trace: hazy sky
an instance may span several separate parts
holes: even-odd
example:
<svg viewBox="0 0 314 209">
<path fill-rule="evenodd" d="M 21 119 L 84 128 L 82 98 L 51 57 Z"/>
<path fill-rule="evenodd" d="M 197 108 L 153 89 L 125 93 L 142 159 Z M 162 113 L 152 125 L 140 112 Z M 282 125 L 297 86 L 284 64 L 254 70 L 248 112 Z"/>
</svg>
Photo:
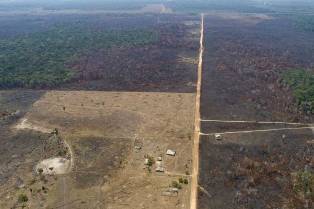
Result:
<svg viewBox="0 0 314 209">
<path fill-rule="evenodd" d="M 258 5 L 268 5 L 278 6 L 282 5 L 282 6 L 286 5 L 290 6 L 299 5 L 304 5 L 302 6 L 310 5 L 314 6 L 314 0 L 0 0 L 0 9 L 6 7 L 3 5 L 10 5 L 11 9 L 18 8 L 14 6 L 42 7 L 51 5 L 52 6 L 58 6 L 71 5 L 73 6 L 81 4 L 88 5 L 101 5 L 101 3 L 111 3 L 111 5 L 121 5 L 125 2 L 130 5 L 135 4 L 139 2 L 147 3 L 152 2 L 152 3 L 161 2 L 176 2 L 176 4 L 180 4 L 180 2 L 188 2 L 189 4 L 193 4 L 193 1 L 198 2 L 214 3 L 217 5 L 236 5 L 243 6 L 252 4 L 253 1 Z"/>
</svg>

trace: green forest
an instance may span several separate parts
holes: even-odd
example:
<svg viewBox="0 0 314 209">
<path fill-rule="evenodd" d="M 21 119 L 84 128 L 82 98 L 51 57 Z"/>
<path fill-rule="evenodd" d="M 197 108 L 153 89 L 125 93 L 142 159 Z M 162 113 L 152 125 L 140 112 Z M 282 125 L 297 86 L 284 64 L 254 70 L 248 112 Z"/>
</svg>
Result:
<svg viewBox="0 0 314 209">
<path fill-rule="evenodd" d="M 293 91 L 293 93 L 300 107 L 305 111 L 309 111 L 310 113 L 314 113 L 314 74 L 311 72 L 307 71 L 303 69 L 292 69 L 282 74 L 284 83 L 291 87 Z"/>
<path fill-rule="evenodd" d="M 47 31 L 43 32 L 30 34 L 8 39 L 0 39 L 0 88 L 26 88 L 49 87 L 53 87 L 59 84 L 70 81 L 74 74 L 71 70 L 66 67 L 66 63 L 72 60 L 77 59 L 83 54 L 93 50 L 101 49 L 116 46 L 129 46 L 146 44 L 151 43 L 157 40 L 157 34 L 149 30 L 113 30 L 109 31 L 92 28 L 85 25 L 60 25 L 54 27 Z"/>
</svg>

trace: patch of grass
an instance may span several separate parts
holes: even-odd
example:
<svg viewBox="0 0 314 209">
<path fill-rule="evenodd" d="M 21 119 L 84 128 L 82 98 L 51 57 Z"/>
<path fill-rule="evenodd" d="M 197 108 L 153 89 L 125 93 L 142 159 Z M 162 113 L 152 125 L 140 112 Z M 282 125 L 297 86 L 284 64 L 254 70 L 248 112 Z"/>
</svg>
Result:
<svg viewBox="0 0 314 209">
<path fill-rule="evenodd" d="M 86 54 L 93 50 L 108 48 L 114 46 L 129 46 L 147 44 L 157 40 L 157 36 L 155 32 L 148 30 L 139 29 L 127 30 L 113 30 L 109 31 L 102 29 L 96 29 L 84 24 L 77 23 L 77 25 L 59 25 L 52 28 L 48 31 L 30 34 L 12 38 L 0 39 L 0 88 L 11 88 L 24 87 L 28 88 L 43 87 L 53 87 L 59 84 L 68 82 L 73 78 L 74 74 L 66 65 L 72 60 L 78 59 L 81 55 Z"/>
<path fill-rule="evenodd" d="M 292 69 L 287 71 L 282 74 L 283 82 L 287 85 L 292 88 L 294 96 L 296 99 L 300 108 L 302 108 L 305 112 L 314 113 L 314 74 L 303 69 Z"/>
<path fill-rule="evenodd" d="M 294 191 L 299 194 L 300 194 L 306 198 L 314 198 L 314 175 L 312 172 L 308 171 L 300 171 L 302 172 L 298 172 L 294 186 Z"/>
</svg>

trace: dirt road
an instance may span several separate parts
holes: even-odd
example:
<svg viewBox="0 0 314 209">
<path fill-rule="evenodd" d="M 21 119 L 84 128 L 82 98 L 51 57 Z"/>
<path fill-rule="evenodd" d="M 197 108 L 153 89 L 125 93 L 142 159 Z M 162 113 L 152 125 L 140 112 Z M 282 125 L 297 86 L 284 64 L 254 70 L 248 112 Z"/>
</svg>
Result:
<svg viewBox="0 0 314 209">
<path fill-rule="evenodd" d="M 201 14 L 201 19 L 200 40 L 199 60 L 198 67 L 198 74 L 196 98 L 195 113 L 194 137 L 193 154 L 193 167 L 191 185 L 191 186 L 190 209 L 196 209 L 197 207 L 197 200 L 198 184 L 198 180 L 199 158 L 199 148 L 200 126 L 200 101 L 201 91 L 202 69 L 202 65 L 204 46 L 203 47 L 204 33 L 204 16 L 205 15 Z"/>
<path fill-rule="evenodd" d="M 217 133 L 215 134 L 233 134 L 244 133 L 248 133 L 265 132 L 272 132 L 276 131 L 291 130 L 298 130 L 313 129 L 314 127 L 312 126 L 308 126 L 310 127 L 305 127 L 289 128 L 285 128 L 269 129 L 253 130 L 237 131 Z M 210 134 L 204 133 L 200 133 L 200 135 L 213 135 L 213 133 L 208 133 Z"/>
</svg>

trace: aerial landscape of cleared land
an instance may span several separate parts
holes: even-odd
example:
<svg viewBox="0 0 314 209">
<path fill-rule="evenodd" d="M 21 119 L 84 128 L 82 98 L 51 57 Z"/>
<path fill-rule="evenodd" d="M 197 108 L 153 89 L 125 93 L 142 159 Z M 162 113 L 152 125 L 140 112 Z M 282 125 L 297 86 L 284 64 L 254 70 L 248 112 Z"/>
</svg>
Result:
<svg viewBox="0 0 314 209">
<path fill-rule="evenodd" d="M 191 170 L 192 154 L 195 90 L 199 36 L 199 17 L 194 15 L 167 15 L 143 14 L 125 15 L 121 14 L 81 15 L 74 14 L 60 17 L 52 15 L 42 16 L 9 16 L 2 22 L 13 24 L 12 28 L 1 32 L 1 49 L 6 53 L 1 56 L 1 88 L 0 94 L 1 110 L 1 176 L 0 180 L 1 192 L 0 208 L 16 208 L 24 206 L 28 208 L 145 208 L 189 208 L 189 186 Z M 176 152 L 174 156 L 166 154 L 168 150 Z"/>
<path fill-rule="evenodd" d="M 149 4 L 144 0 L 128 4 L 123 0 L 111 4 L 79 1 L 75 5 L 70 2 L 62 4 L 58 1 L 43 4 L 34 0 L 32 4 L 20 4 L 19 0 L 6 4 L 0 2 L 0 40 L 0 208 L 59 209 L 274 209 L 314 209 L 314 116 L 314 15 L 310 12 L 312 7 L 294 7 L 290 5 L 249 3 L 237 0 L 232 5 L 228 0 L 216 1 L 210 4 L 205 0 L 194 3 L 187 1 L 158 1 Z"/>
</svg>

